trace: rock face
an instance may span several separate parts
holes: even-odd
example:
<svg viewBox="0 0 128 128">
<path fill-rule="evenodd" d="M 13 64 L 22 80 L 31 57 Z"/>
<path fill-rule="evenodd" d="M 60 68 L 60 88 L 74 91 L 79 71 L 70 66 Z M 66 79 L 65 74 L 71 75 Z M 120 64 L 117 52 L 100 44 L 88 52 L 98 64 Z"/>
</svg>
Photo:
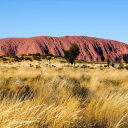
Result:
<svg viewBox="0 0 128 128">
<path fill-rule="evenodd" d="M 50 53 L 54 55 L 59 55 L 64 56 L 64 51 L 69 49 L 69 48 L 71 45 L 71 43 L 77 43 L 80 49 L 80 53 L 78 57 L 78 59 L 84 59 L 84 55 L 86 58 L 86 60 L 91 61 L 96 61 L 96 59 L 97 57 L 99 61 L 101 61 L 100 57 L 102 56 L 106 57 L 107 54 L 109 54 L 111 58 L 109 59 L 113 60 L 117 55 L 117 57 L 122 56 L 122 54 L 128 53 L 128 44 L 112 40 L 103 39 L 91 37 L 83 36 L 72 36 L 56 37 L 42 36 L 38 36 L 40 37 L 22 38 L 8 38 L 0 39 L 0 55 L 8 54 L 7 55 L 11 54 L 16 55 L 32 53 L 37 53 L 46 54 Z"/>
</svg>

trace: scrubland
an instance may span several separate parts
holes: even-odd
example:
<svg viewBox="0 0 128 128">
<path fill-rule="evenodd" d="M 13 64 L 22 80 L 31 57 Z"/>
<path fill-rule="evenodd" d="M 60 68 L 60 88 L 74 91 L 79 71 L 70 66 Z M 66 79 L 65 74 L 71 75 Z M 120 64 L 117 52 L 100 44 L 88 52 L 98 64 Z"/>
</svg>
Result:
<svg viewBox="0 0 128 128">
<path fill-rule="evenodd" d="M 128 72 L 125 68 L 120 70 L 112 67 L 109 68 L 99 67 L 100 64 L 85 64 L 89 66 L 85 70 L 81 67 L 82 63 L 76 63 L 76 70 L 72 66 L 68 67 L 68 63 L 58 60 L 53 60 L 49 61 L 43 60 L 39 62 L 37 61 L 30 62 L 30 61 L 6 63 L 1 62 L 0 65 L 0 128 L 124 128 L 128 127 Z"/>
</svg>

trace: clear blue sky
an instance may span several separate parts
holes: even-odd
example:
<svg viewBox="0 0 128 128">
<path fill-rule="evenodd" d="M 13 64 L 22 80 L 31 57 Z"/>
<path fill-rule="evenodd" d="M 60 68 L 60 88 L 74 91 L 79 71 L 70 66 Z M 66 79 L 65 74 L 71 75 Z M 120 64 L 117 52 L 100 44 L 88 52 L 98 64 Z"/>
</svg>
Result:
<svg viewBox="0 0 128 128">
<path fill-rule="evenodd" d="M 88 36 L 101 38 L 108 39 L 117 40 L 123 42 L 128 43 L 128 1 L 126 0 L 0 0 L 0 38 L 13 37 L 26 37 L 41 36 L 45 36 L 45 35 L 57 37 L 62 36 L 71 36 L 75 35 L 77 36 L 81 35 L 82 36 Z"/>
</svg>

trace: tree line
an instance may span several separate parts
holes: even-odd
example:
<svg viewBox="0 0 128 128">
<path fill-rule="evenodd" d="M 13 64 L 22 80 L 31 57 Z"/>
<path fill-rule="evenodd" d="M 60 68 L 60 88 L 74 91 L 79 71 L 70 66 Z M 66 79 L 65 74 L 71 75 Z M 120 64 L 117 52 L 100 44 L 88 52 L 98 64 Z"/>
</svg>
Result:
<svg viewBox="0 0 128 128">
<path fill-rule="evenodd" d="M 80 52 L 79 47 L 76 43 L 70 45 L 72 46 L 67 50 L 64 52 L 64 57 L 68 62 L 69 63 L 73 64 L 74 62 L 74 68 L 75 66 L 75 60 L 77 56 L 78 56 Z M 127 66 L 128 60 L 128 54 L 123 54 L 123 59 Z M 106 57 L 107 66 L 109 67 L 110 63 L 110 57 L 108 53 Z M 118 63 L 116 62 L 121 62 L 121 58 L 116 56 L 114 59 L 114 62 Z M 101 56 L 101 61 L 104 62 L 105 61 L 105 57 L 103 56 Z M 98 58 L 96 60 L 98 63 Z"/>
</svg>

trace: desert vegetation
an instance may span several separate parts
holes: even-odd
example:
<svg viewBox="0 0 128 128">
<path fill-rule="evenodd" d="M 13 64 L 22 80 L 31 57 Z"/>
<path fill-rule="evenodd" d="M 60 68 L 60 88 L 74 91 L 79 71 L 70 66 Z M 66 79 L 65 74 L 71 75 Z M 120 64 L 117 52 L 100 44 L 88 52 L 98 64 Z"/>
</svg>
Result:
<svg viewBox="0 0 128 128">
<path fill-rule="evenodd" d="M 117 68 L 113 67 L 109 61 L 109 69 L 106 62 L 85 62 L 81 60 L 75 60 L 76 67 L 75 68 L 71 65 L 69 66 L 67 61 L 63 57 L 57 56 L 53 56 L 52 54 L 46 55 L 34 54 L 23 55 L 15 57 L 11 56 L 2 56 L 0 64 L 0 109 L 0 127 L 2 128 L 6 127 L 13 128 L 25 128 L 29 127 L 34 128 L 86 128 L 123 128 L 128 126 L 128 77 L 127 66 L 123 63 L 117 63 Z M 6 61 L 2 60 L 3 57 L 6 58 Z"/>
</svg>

